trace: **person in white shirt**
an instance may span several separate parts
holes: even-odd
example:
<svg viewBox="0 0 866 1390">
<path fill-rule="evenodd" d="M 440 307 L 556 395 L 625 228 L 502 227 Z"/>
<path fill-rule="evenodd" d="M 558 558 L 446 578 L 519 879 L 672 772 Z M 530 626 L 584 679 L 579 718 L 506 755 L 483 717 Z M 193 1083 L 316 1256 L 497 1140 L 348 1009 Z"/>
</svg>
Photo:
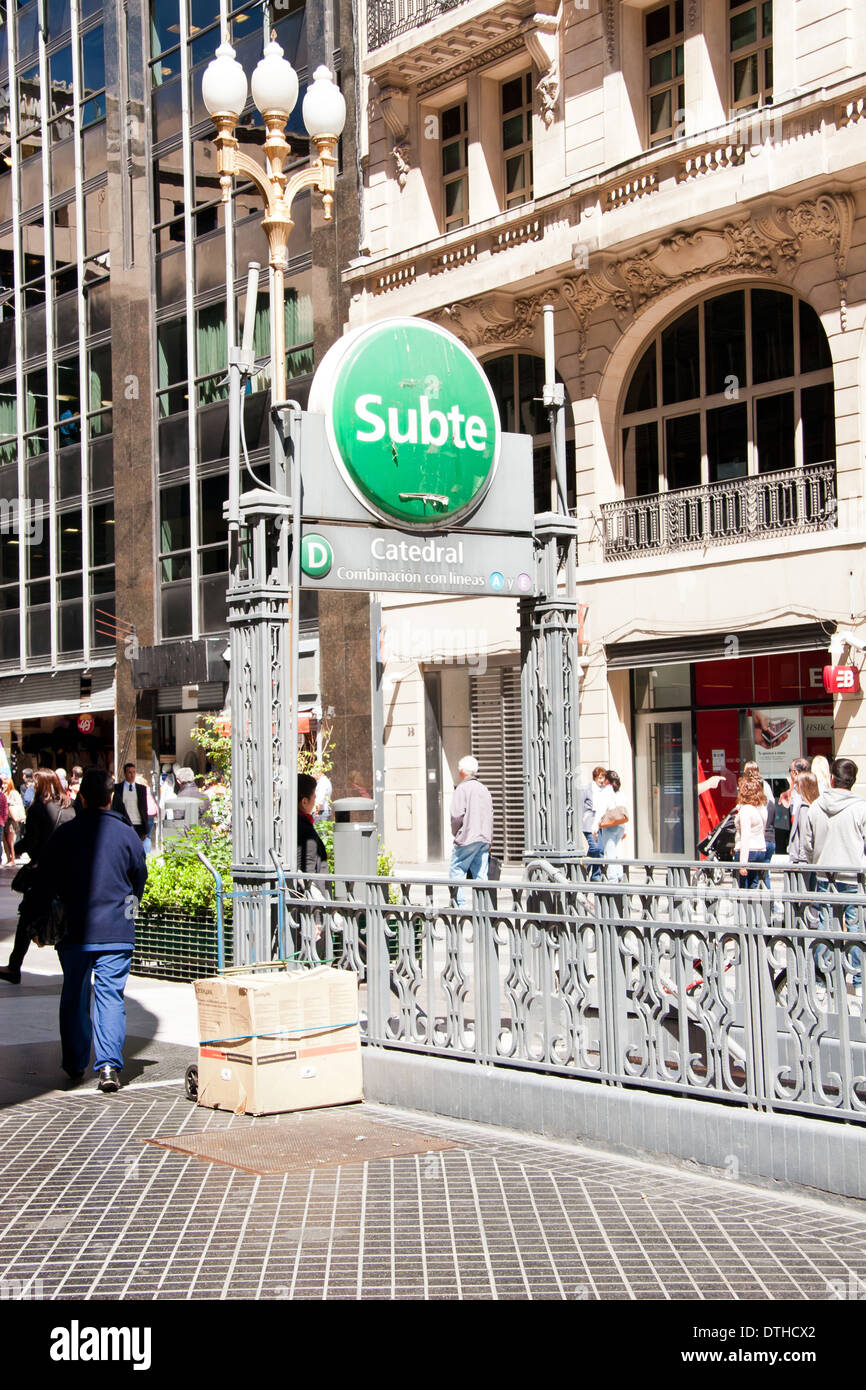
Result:
<svg viewBox="0 0 866 1390">
<path fill-rule="evenodd" d="M 124 781 L 115 784 L 111 802 L 111 809 L 122 814 L 135 831 L 142 843 L 146 839 L 148 815 L 146 787 L 136 783 L 136 763 L 126 763 L 124 767 Z"/>
<path fill-rule="evenodd" d="M 331 781 L 326 774 L 324 769 L 319 763 L 315 769 L 316 782 L 313 818 L 315 822 L 333 819 L 333 807 L 332 803 L 333 789 Z"/>
</svg>

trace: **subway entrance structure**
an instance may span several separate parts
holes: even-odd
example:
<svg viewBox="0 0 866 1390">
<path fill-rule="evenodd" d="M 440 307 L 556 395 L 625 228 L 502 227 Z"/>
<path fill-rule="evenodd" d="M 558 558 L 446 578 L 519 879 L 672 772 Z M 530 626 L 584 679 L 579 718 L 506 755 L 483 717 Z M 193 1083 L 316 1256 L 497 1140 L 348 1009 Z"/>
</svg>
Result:
<svg viewBox="0 0 866 1390">
<path fill-rule="evenodd" d="M 299 597 L 301 588 L 508 597 L 520 603 L 526 855 L 580 853 L 579 759 L 575 525 L 565 509 L 563 395 L 555 383 L 551 340 L 544 400 L 552 416 L 558 510 L 534 516 L 531 439 L 502 432 L 494 395 L 479 363 L 455 336 L 423 319 L 386 319 L 347 334 L 331 347 L 316 372 L 306 412 L 291 402 L 275 403 L 270 480 L 240 492 L 240 438 L 235 446 L 229 500 L 230 703 L 232 715 L 234 932 L 236 964 L 270 958 L 273 932 L 268 894 L 277 873 L 296 873 L 296 781 Z M 239 432 L 243 382 L 252 365 L 240 349 L 230 353 L 230 421 Z"/>
</svg>

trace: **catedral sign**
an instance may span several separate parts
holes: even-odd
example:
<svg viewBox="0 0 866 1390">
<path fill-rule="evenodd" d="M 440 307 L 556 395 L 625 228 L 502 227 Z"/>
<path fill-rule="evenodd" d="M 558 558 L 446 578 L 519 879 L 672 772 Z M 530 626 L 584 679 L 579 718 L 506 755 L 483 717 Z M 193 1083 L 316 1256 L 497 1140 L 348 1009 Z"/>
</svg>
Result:
<svg viewBox="0 0 866 1390">
<path fill-rule="evenodd" d="M 394 318 L 348 333 L 329 350 L 318 369 L 311 390 L 302 459 L 316 458 L 315 475 L 304 465 L 304 505 L 303 582 L 312 587 L 386 589 L 444 593 L 523 594 L 533 592 L 533 503 L 530 443 L 522 436 L 502 435 L 497 405 L 485 373 L 473 355 L 451 333 L 422 319 Z M 324 439 L 316 440 L 314 417 L 324 417 Z"/>
</svg>

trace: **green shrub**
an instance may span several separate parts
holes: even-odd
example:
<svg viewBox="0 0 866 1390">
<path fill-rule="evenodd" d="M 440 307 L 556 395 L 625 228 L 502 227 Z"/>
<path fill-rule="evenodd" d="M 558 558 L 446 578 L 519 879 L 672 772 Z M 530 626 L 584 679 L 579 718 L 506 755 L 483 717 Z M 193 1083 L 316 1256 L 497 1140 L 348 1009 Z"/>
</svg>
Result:
<svg viewBox="0 0 866 1390">
<path fill-rule="evenodd" d="M 178 910 L 215 912 L 216 892 L 213 876 L 197 857 L 197 851 L 201 849 L 222 876 L 224 892 L 231 893 L 231 835 L 210 827 L 198 825 L 169 843 L 160 854 L 152 856 L 148 861 L 148 877 L 142 901 L 143 909 L 151 911 Z M 225 903 L 228 916 L 230 902 Z"/>
</svg>

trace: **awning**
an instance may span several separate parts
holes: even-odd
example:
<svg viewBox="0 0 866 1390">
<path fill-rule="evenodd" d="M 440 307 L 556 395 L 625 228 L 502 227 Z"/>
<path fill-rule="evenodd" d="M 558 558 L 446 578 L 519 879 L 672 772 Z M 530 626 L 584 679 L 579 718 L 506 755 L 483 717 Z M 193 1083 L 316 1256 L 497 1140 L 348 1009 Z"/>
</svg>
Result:
<svg viewBox="0 0 866 1390">
<path fill-rule="evenodd" d="M 836 624 L 829 621 L 822 624 L 817 622 L 773 628 L 711 633 L 703 632 L 672 637 L 612 643 L 604 645 L 608 669 L 636 669 L 661 665 L 718 660 L 735 655 L 739 658 L 802 651 L 822 651 L 827 649 Z"/>
<path fill-rule="evenodd" d="M 0 678 L 0 721 L 5 723 L 108 711 L 113 712 L 115 707 L 115 669 L 111 667 L 91 668 L 87 676 L 83 676 L 81 670 L 59 671 L 54 674 L 38 674 Z"/>
</svg>

